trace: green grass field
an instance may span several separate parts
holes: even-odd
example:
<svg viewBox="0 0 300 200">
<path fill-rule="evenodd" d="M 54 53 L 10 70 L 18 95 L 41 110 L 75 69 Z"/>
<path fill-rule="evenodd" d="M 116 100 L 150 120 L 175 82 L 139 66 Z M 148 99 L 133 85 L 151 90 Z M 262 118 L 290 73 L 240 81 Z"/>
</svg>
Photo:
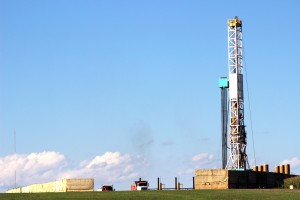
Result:
<svg viewBox="0 0 300 200">
<path fill-rule="evenodd" d="M 209 199 L 228 200 L 239 200 L 237 199 L 246 200 L 269 200 L 280 199 L 284 200 L 291 199 L 300 199 L 300 190 L 291 190 L 278 189 L 274 190 L 207 190 L 185 191 L 135 191 L 113 192 L 99 192 L 77 193 L 47 193 L 25 194 L 0 194 L 0 200 L 55 200 L 86 200 L 109 199 L 128 199 L 133 200 L 137 199 L 142 200 L 154 200 L 160 199 L 164 200 L 183 199 L 201 199 L 205 200 Z"/>
</svg>

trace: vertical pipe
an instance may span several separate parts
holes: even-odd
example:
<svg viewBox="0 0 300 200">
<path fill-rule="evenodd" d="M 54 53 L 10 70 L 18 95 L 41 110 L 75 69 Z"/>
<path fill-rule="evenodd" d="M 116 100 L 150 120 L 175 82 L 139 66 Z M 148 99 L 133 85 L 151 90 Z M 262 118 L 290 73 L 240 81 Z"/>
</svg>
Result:
<svg viewBox="0 0 300 200">
<path fill-rule="evenodd" d="M 280 172 L 279 167 L 280 166 L 275 166 L 275 173 L 279 173 Z"/>
<path fill-rule="evenodd" d="M 141 178 L 139 178 L 139 181 L 141 181 Z"/>
<path fill-rule="evenodd" d="M 288 164 L 286 164 L 284 168 L 285 170 L 285 174 L 288 174 L 289 176 L 290 172 L 290 165 Z"/>
<path fill-rule="evenodd" d="M 222 136 L 222 169 L 225 169 L 227 164 L 227 136 L 228 120 L 227 95 L 227 88 L 223 87 L 221 87 L 221 118 Z"/>
<path fill-rule="evenodd" d="M 160 178 L 158 176 L 157 181 L 157 190 L 161 190 L 160 185 Z"/>
<path fill-rule="evenodd" d="M 193 177 L 193 188 L 195 191 L 195 177 Z"/>
<path fill-rule="evenodd" d="M 268 164 L 266 164 L 263 166 L 263 170 L 264 172 L 268 172 L 269 170 L 269 168 Z"/>
<path fill-rule="evenodd" d="M 259 166 L 258 167 L 258 171 L 261 172 L 263 171 L 263 166 L 261 165 Z"/>
<path fill-rule="evenodd" d="M 176 187 L 178 186 L 177 177 L 175 177 L 175 190 L 179 189 Z"/>
<path fill-rule="evenodd" d="M 280 168 L 280 173 L 284 174 L 285 173 L 285 169 L 284 165 L 281 165 Z"/>
</svg>

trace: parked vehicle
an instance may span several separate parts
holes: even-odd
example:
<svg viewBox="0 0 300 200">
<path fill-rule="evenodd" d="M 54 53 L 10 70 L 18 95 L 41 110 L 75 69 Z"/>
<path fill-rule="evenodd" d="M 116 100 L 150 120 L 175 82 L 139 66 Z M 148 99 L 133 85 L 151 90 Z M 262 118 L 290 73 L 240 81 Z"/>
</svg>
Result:
<svg viewBox="0 0 300 200">
<path fill-rule="evenodd" d="M 101 187 L 96 190 L 98 191 L 114 191 L 113 186 L 114 185 L 102 185 Z"/>
<path fill-rule="evenodd" d="M 148 190 L 149 185 L 148 181 L 144 180 L 141 180 L 141 177 L 139 181 L 135 181 L 135 184 L 131 185 L 131 190 L 133 191 L 137 190 L 138 191 L 144 190 Z"/>
</svg>

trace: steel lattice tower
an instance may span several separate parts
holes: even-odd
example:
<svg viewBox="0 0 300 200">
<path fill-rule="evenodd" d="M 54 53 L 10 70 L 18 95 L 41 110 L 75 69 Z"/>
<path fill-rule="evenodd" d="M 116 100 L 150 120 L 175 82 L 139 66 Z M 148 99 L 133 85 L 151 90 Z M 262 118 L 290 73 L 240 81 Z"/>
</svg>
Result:
<svg viewBox="0 0 300 200">
<path fill-rule="evenodd" d="M 229 128 L 229 134 L 230 156 L 226 167 L 227 169 L 244 170 L 246 169 L 247 160 L 246 147 L 247 146 L 246 139 L 246 133 L 244 121 L 244 105 L 243 82 L 243 60 L 242 25 L 242 21 L 236 17 L 233 19 L 228 20 L 228 54 L 229 76 Z"/>
</svg>

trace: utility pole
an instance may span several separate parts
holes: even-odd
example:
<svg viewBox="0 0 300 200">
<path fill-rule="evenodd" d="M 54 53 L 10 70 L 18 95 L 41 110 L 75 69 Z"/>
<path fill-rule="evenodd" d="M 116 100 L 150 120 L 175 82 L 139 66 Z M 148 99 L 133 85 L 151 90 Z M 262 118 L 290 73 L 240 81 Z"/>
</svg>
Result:
<svg viewBox="0 0 300 200">
<path fill-rule="evenodd" d="M 17 157 L 16 150 L 16 131 L 14 131 L 14 151 L 15 157 Z M 14 182 L 15 180 L 15 188 L 17 188 L 17 170 L 16 169 L 17 165 L 15 165 Z"/>
</svg>

